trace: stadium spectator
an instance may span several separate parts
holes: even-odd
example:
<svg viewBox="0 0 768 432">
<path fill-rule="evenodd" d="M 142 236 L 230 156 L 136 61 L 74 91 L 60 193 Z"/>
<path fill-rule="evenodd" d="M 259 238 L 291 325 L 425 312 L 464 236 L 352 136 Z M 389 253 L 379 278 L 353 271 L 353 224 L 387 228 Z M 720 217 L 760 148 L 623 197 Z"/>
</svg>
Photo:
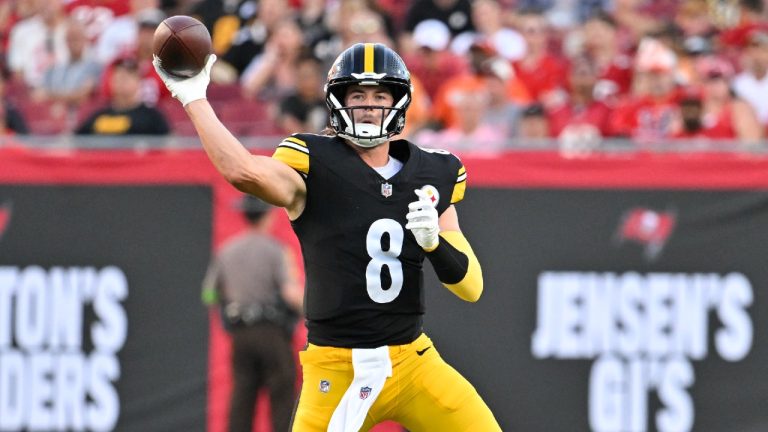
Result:
<svg viewBox="0 0 768 432">
<path fill-rule="evenodd" d="M 130 0 L 130 13 L 121 15 L 110 22 L 99 37 L 95 45 L 96 59 L 104 65 L 108 65 L 117 58 L 135 53 L 140 35 L 141 27 L 156 23 L 155 27 L 167 16 L 160 8 L 160 0 Z"/>
<path fill-rule="evenodd" d="M 642 39 L 650 35 L 658 34 L 673 21 L 680 0 L 614 0 L 610 13 L 618 25 L 618 36 L 620 47 L 624 50 L 636 48 Z"/>
<path fill-rule="evenodd" d="M 330 10 L 327 19 L 329 27 L 335 34 L 324 45 L 322 52 L 316 48 L 315 53 L 328 67 L 344 48 L 354 43 L 375 42 L 390 44 L 392 40 L 388 30 L 385 17 L 375 9 L 370 7 L 370 2 L 366 0 L 342 0 L 336 8 Z"/>
<path fill-rule="evenodd" d="M 488 84 L 486 80 L 488 76 L 495 73 L 504 68 L 506 60 L 498 56 L 493 48 L 487 42 L 479 41 L 471 46 L 468 53 L 470 68 L 468 72 L 443 82 L 439 89 L 432 106 L 433 120 L 442 127 L 453 127 L 459 124 L 459 120 L 457 112 L 461 94 L 474 91 L 479 92 L 486 92 Z M 521 104 L 527 104 L 531 99 L 523 83 L 513 73 L 508 75 L 505 97 L 511 102 Z"/>
<path fill-rule="evenodd" d="M 684 0 L 680 5 L 674 18 L 674 22 L 681 32 L 684 39 L 695 37 L 701 37 L 708 38 L 718 31 L 710 14 L 709 6 L 705 0 Z"/>
<path fill-rule="evenodd" d="M 0 67 L 7 68 L 7 55 L 11 31 L 18 21 L 28 18 L 33 11 L 30 6 L 31 2 L 5 1 L 0 2 Z"/>
<path fill-rule="evenodd" d="M 297 69 L 299 60 L 305 52 L 302 32 L 295 20 L 291 18 L 285 18 L 274 25 L 263 52 L 255 57 L 241 74 L 241 83 L 243 96 L 249 99 L 258 99 L 268 101 L 275 101 L 283 98 L 292 92 L 297 86 Z"/>
<path fill-rule="evenodd" d="M 413 33 L 417 25 L 422 22 L 430 19 L 434 19 L 442 22 L 447 25 L 450 30 L 452 37 L 465 32 L 474 32 L 475 28 L 471 18 L 472 11 L 471 2 L 468 0 L 414 0 L 407 11 L 403 30 L 400 35 L 398 42 L 404 54 L 414 51 L 416 47 L 413 42 Z"/>
<path fill-rule="evenodd" d="M 212 46 L 215 53 L 220 56 L 229 50 L 236 35 L 245 22 L 252 18 L 255 11 L 256 6 L 253 1 L 247 0 L 202 0 L 193 2 L 186 13 L 198 19 L 205 25 L 212 37 Z"/>
<path fill-rule="evenodd" d="M 24 152 L 32 151 L 32 149 L 25 147 L 24 143 L 20 142 L 16 137 L 17 133 L 8 126 L 7 119 L 6 104 L 0 104 L 0 149 L 6 152 L 10 149 L 17 151 Z"/>
<path fill-rule="evenodd" d="M 682 85 L 691 86 L 697 86 L 701 84 L 702 79 L 696 66 L 700 59 L 704 57 L 715 55 L 714 36 L 718 33 L 710 17 L 709 6 L 700 0 L 688 0 L 682 4 L 675 18 L 675 23 L 680 32 L 677 43 L 676 51 L 678 55 L 678 64 L 677 68 L 678 80 Z"/>
<path fill-rule="evenodd" d="M 520 10 L 538 10 L 543 12 L 547 19 L 555 29 L 567 29 L 575 27 L 582 23 L 588 18 L 599 11 L 605 10 L 612 6 L 613 0 L 581 0 L 577 1 L 563 0 L 517 0 L 514 5 Z"/>
<path fill-rule="evenodd" d="M 414 75 L 411 75 L 411 84 L 413 88 L 412 95 L 412 100 L 406 115 L 406 125 L 402 132 L 397 138 L 407 139 L 420 130 L 431 126 L 431 101 L 421 80 Z"/>
<path fill-rule="evenodd" d="M 203 297 L 205 304 L 220 306 L 220 315 L 232 341 L 231 360 L 234 386 L 230 397 L 229 432 L 252 432 L 257 395 L 261 389 L 269 389 L 272 431 L 288 431 L 296 394 L 295 389 L 297 371 L 294 359 L 292 340 L 294 330 L 302 309 L 302 288 L 299 284 L 298 271 L 290 251 L 270 234 L 273 218 L 272 207 L 254 196 L 246 194 L 238 206 L 247 222 L 247 229 L 226 242 L 213 258 L 208 268 L 203 285 Z"/>
<path fill-rule="evenodd" d="M 130 1 L 122 0 L 68 0 L 59 2 L 64 3 L 65 10 L 68 16 L 82 23 L 90 44 L 96 45 L 100 37 L 110 26 L 114 20 L 131 12 L 131 5 Z"/>
<path fill-rule="evenodd" d="M 416 134 L 414 141 L 425 147 L 439 148 L 458 153 L 487 154 L 493 155 L 502 150 L 506 142 L 505 130 L 487 122 L 486 117 L 490 101 L 489 88 L 485 87 L 482 91 L 468 89 L 455 93 L 456 103 L 457 124 L 451 126 L 438 131 L 425 130 Z"/>
<path fill-rule="evenodd" d="M 333 37 L 333 33 L 328 25 L 329 13 L 326 0 L 302 0 L 302 6 L 298 12 L 297 19 L 304 36 L 304 40 L 308 49 L 313 55 L 319 59 L 333 56 L 326 51 L 329 49 L 329 42 Z"/>
<path fill-rule="evenodd" d="M 440 21 L 432 19 L 419 23 L 415 28 L 413 34 L 413 41 L 417 49 L 403 57 L 413 76 L 417 77 L 422 82 L 430 100 L 434 99 L 440 86 L 443 82 L 468 71 L 468 65 L 465 57 L 456 55 L 448 49 L 451 37 L 448 27 Z M 437 75 L 441 79 L 434 79 Z"/>
<path fill-rule="evenodd" d="M 135 40 L 131 48 L 117 59 L 129 58 L 137 60 L 141 77 L 140 97 L 143 102 L 150 106 L 155 106 L 162 100 L 168 98 L 170 95 L 152 66 L 153 54 L 153 39 L 155 30 L 165 17 L 163 12 L 153 9 L 146 9 L 136 16 L 138 28 Z M 111 93 L 112 73 L 112 65 L 108 65 L 104 72 L 100 85 L 101 98 L 109 98 Z"/>
<path fill-rule="evenodd" d="M 526 40 L 515 30 L 505 26 L 502 7 L 497 0 L 476 0 L 472 2 L 471 19 L 475 30 L 464 32 L 454 37 L 451 46 L 451 50 L 460 54 L 466 53 L 472 43 L 478 40 L 486 40 L 499 55 L 510 61 L 518 60 L 523 57 L 526 51 Z"/>
<path fill-rule="evenodd" d="M 519 30 L 525 41 L 526 49 L 523 57 L 513 62 L 515 74 L 527 89 L 532 99 L 542 103 L 546 99 L 557 99 L 563 97 L 567 74 L 567 65 L 562 58 L 550 52 L 549 36 L 550 30 L 547 20 L 539 11 L 525 11 L 520 14 L 519 21 Z"/>
<path fill-rule="evenodd" d="M 581 55 L 586 55 L 593 61 L 598 71 L 598 81 L 595 86 L 595 98 L 602 100 L 616 99 L 628 94 L 631 87 L 633 75 L 633 59 L 630 53 L 622 50 L 619 43 L 618 31 L 615 21 L 608 13 L 596 13 L 588 18 L 578 31 L 582 40 L 582 46 L 577 53 L 573 53 L 574 56 Z"/>
<path fill-rule="evenodd" d="M 61 0 L 40 0 L 35 14 L 17 23 L 11 30 L 8 51 L 8 66 L 15 79 L 25 83 L 28 87 L 33 88 L 37 87 L 41 84 L 45 70 L 57 62 L 65 62 L 68 58 L 68 50 L 66 44 L 66 18 Z"/>
<path fill-rule="evenodd" d="M 322 89 L 324 73 L 322 65 L 318 59 L 308 55 L 298 60 L 296 68 L 296 82 L 295 91 L 280 101 L 277 121 L 281 129 L 286 133 L 319 133 L 327 126 L 328 114 Z"/>
<path fill-rule="evenodd" d="M 81 104 L 93 97 L 100 79 L 102 68 L 100 64 L 94 60 L 90 48 L 85 28 L 81 23 L 73 18 L 69 18 L 67 22 L 66 41 L 69 54 L 67 61 L 55 64 L 45 71 L 41 85 L 33 91 L 32 97 L 38 100 L 44 100 L 63 105 L 70 111 L 76 111 Z"/>
<path fill-rule="evenodd" d="M 164 135 L 169 133 L 169 125 L 163 113 L 152 107 L 146 105 L 141 99 L 140 89 L 141 85 L 141 78 L 138 61 L 131 58 L 121 58 L 114 63 L 110 77 L 111 83 L 111 95 L 107 105 L 90 114 L 84 122 L 75 129 L 75 134 L 120 135 Z"/>
<path fill-rule="evenodd" d="M 0 71 L 0 109 L 2 109 L 2 113 L 0 113 L 0 119 L 2 120 L 3 124 L 4 133 L 25 134 L 29 133 L 29 129 L 26 120 L 18 108 L 14 105 L 6 94 L 6 87 L 8 82 L 9 82 L 7 73 Z"/>
<path fill-rule="evenodd" d="M 499 132 L 501 136 L 508 140 L 518 135 L 519 126 L 522 110 L 525 105 L 522 103 L 514 100 L 508 96 L 509 81 L 513 78 L 513 72 L 511 64 L 502 58 L 498 57 L 487 65 L 488 71 L 485 80 L 488 97 L 488 104 L 484 116 L 483 123 L 490 126 Z"/>
<path fill-rule="evenodd" d="M 257 8 L 243 8 L 240 13 L 245 22 L 235 35 L 231 45 L 221 56 L 212 73 L 212 77 L 216 83 L 232 83 L 237 81 L 253 59 L 263 53 L 270 36 L 274 30 L 276 25 L 293 14 L 287 0 L 259 0 Z"/>
<path fill-rule="evenodd" d="M 717 140 L 730 140 L 731 146 L 738 145 L 755 145 L 763 136 L 763 129 L 752 106 L 742 100 L 731 96 L 730 81 L 733 75 L 733 69 L 727 61 L 715 57 L 701 59 L 698 66 L 702 80 L 701 88 L 694 87 L 692 91 L 685 93 L 686 97 L 681 102 L 682 109 L 683 127 L 679 137 L 690 138 L 705 138 Z M 694 114 L 699 109 L 698 117 Z"/>
<path fill-rule="evenodd" d="M 517 137 L 520 141 L 529 143 L 543 142 L 550 139 L 552 136 L 550 131 L 549 122 L 545 109 L 540 103 L 532 103 L 524 108 L 521 113 Z"/>
<path fill-rule="evenodd" d="M 742 59 L 743 63 L 743 69 L 733 80 L 733 89 L 736 95 L 750 104 L 756 112 L 759 120 L 764 127 L 768 127 L 768 30 L 757 28 L 752 30 L 746 38 Z"/>
<path fill-rule="evenodd" d="M 677 101 L 677 85 L 675 79 L 676 56 L 670 49 L 660 42 L 651 38 L 646 38 L 640 44 L 635 60 L 635 70 L 633 80 L 633 93 L 620 102 L 614 110 L 609 123 L 609 135 L 617 137 L 631 138 L 644 142 L 657 142 L 674 135 L 678 126 L 679 108 Z"/>
<path fill-rule="evenodd" d="M 569 76 L 567 97 L 558 104 L 546 107 L 550 125 L 550 131 L 553 136 L 557 137 L 565 130 L 577 125 L 588 125 L 594 128 L 594 133 L 598 136 L 605 136 L 609 131 L 608 125 L 611 112 L 611 109 L 604 101 L 594 99 L 595 89 L 598 79 L 596 63 L 586 56 L 582 56 L 572 59 Z"/>
</svg>

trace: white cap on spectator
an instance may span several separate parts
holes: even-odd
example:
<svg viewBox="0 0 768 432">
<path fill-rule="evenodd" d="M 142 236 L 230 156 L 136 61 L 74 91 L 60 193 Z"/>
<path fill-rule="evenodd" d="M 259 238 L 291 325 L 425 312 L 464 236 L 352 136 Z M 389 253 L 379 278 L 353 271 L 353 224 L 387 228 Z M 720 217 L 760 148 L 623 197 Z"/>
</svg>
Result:
<svg viewBox="0 0 768 432">
<path fill-rule="evenodd" d="M 670 72 L 674 70 L 677 64 L 677 58 L 673 51 L 661 42 L 652 38 L 646 37 L 641 40 L 635 58 L 635 70 L 642 71 Z"/>
<path fill-rule="evenodd" d="M 441 21 L 434 19 L 429 19 L 418 23 L 414 29 L 413 35 L 413 39 L 416 45 L 420 47 L 425 47 L 437 51 L 441 51 L 447 48 L 451 38 L 450 30 L 446 24 Z"/>
<path fill-rule="evenodd" d="M 490 43 L 498 54 L 510 61 L 518 60 L 524 56 L 527 50 L 526 43 L 522 36 L 516 31 L 509 29 L 501 29 L 493 34 L 490 38 Z M 463 32 L 453 38 L 450 46 L 452 51 L 457 54 L 462 55 L 466 54 L 470 49 L 479 39 L 487 39 L 473 32 Z"/>
<path fill-rule="evenodd" d="M 499 53 L 502 56 L 508 60 L 513 61 L 519 60 L 525 55 L 527 48 L 525 40 L 520 33 L 511 29 L 505 28 L 497 31 L 491 36 L 492 43 Z"/>
<path fill-rule="evenodd" d="M 167 17 L 165 13 L 159 9 L 151 8 L 142 10 L 136 14 L 136 21 L 139 26 L 156 28 Z"/>
</svg>

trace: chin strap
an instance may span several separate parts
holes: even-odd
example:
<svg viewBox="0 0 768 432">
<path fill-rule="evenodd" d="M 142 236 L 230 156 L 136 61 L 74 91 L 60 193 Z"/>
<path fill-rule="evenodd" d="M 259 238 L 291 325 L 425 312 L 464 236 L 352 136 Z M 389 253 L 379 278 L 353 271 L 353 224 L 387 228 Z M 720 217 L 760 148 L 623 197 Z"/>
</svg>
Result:
<svg viewBox="0 0 768 432">
<path fill-rule="evenodd" d="M 466 301 L 475 302 L 480 298 L 483 290 L 483 279 L 481 267 L 469 243 L 460 231 L 444 231 L 439 234 L 440 240 L 436 248 L 425 253 L 443 285 L 460 298 Z"/>
</svg>

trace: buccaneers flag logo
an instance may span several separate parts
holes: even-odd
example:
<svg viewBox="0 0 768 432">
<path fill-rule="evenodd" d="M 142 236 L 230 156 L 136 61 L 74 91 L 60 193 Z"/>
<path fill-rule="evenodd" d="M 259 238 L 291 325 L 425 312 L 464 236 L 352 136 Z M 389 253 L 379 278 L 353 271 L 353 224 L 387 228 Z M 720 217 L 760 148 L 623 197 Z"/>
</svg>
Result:
<svg viewBox="0 0 768 432">
<path fill-rule="evenodd" d="M 676 224 L 676 215 L 670 211 L 662 212 L 646 208 L 633 208 L 624 214 L 617 233 L 617 237 L 620 243 L 627 241 L 635 242 L 644 248 L 644 255 L 647 259 L 652 260 L 656 259 L 659 255 L 673 231 Z"/>
</svg>

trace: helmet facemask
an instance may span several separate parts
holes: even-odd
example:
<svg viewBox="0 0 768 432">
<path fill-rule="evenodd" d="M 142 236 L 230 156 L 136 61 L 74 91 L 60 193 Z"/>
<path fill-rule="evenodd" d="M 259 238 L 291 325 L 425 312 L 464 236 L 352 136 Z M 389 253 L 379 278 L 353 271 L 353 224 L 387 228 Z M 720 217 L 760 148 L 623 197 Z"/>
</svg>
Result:
<svg viewBox="0 0 768 432">
<path fill-rule="evenodd" d="M 327 91 L 327 102 L 331 110 L 330 120 L 332 128 L 337 131 L 338 135 L 361 147 L 370 148 L 377 146 L 385 142 L 391 137 L 401 132 L 405 124 L 405 114 L 410 101 L 410 91 L 392 91 L 391 86 L 386 86 L 395 97 L 394 106 L 361 105 L 353 106 L 345 106 L 342 101 L 349 85 L 358 83 L 346 83 L 344 85 Z M 354 121 L 356 110 L 366 110 L 380 111 L 380 115 L 375 117 L 382 120 L 379 125 Z M 380 83 L 373 81 L 370 85 L 381 85 Z M 366 85 L 365 81 L 358 84 Z"/>
</svg>

